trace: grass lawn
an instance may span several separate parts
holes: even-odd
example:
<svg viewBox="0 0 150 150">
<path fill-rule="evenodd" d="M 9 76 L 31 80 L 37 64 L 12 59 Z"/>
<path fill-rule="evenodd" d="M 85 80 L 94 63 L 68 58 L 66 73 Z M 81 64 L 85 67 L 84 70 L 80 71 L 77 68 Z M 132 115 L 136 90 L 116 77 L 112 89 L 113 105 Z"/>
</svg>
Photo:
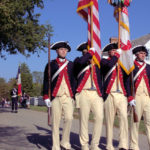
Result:
<svg viewBox="0 0 150 150">
<path fill-rule="evenodd" d="M 47 111 L 47 107 L 45 106 L 36 106 L 30 105 L 30 109 L 36 111 L 48 112 Z M 144 122 L 142 119 L 140 122 L 139 132 L 145 134 L 146 134 L 146 128 L 144 124 Z M 114 125 L 115 127 L 119 127 L 119 120 L 117 116 L 115 118 Z M 76 108 L 74 111 L 74 118 L 78 119 L 79 117 L 78 111 Z M 94 118 L 93 120 L 94 116 L 91 112 L 89 118 L 90 121 L 94 121 Z M 130 126 L 130 117 L 128 118 L 129 124 Z M 105 123 L 105 118 L 104 120 L 104 125 Z"/>
<path fill-rule="evenodd" d="M 30 105 L 30 109 L 36 111 L 48 112 L 47 111 L 47 107 L 45 106 L 36 106 Z"/>
</svg>

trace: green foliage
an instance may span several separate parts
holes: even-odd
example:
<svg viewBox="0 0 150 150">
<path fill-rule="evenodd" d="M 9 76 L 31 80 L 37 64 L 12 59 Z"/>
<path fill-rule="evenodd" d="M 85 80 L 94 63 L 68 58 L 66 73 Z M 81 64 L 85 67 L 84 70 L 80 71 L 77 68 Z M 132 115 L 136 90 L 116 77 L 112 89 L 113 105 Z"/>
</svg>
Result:
<svg viewBox="0 0 150 150">
<path fill-rule="evenodd" d="M 41 96 L 42 94 L 42 90 L 43 84 L 42 86 L 43 80 L 43 72 L 34 71 L 32 74 L 33 80 L 33 95 L 36 96 Z"/>
<path fill-rule="evenodd" d="M 16 78 L 12 78 L 8 81 L 7 85 L 9 93 L 8 94 L 6 97 L 9 99 L 11 99 L 11 95 L 10 95 L 12 88 L 13 90 L 14 84 L 16 84 L 17 80 L 16 82 Z"/>
<path fill-rule="evenodd" d="M 22 63 L 20 69 L 21 67 L 21 75 L 22 89 L 23 91 L 31 96 L 41 96 L 42 90 L 43 77 L 43 73 L 42 72 L 34 71 L 31 75 L 29 67 L 26 65 L 28 64 Z"/>
<path fill-rule="evenodd" d="M 33 80 L 34 83 L 38 84 L 42 84 L 43 82 L 43 72 L 34 71 L 32 74 Z"/>
<path fill-rule="evenodd" d="M 22 63 L 20 67 L 21 73 L 21 77 L 22 91 L 24 91 L 26 93 L 30 96 L 41 96 L 42 94 L 42 90 L 43 84 L 42 86 L 43 80 L 43 74 L 42 72 L 34 71 L 31 75 L 30 70 L 26 63 Z M 0 78 L 0 101 L 2 97 L 6 97 L 5 98 L 11 99 L 10 93 L 16 82 L 16 79 L 15 78 L 11 78 L 7 83 L 4 78 Z"/>
<path fill-rule="evenodd" d="M 3 56 L 2 51 L 9 52 L 7 53 L 13 54 L 20 53 L 26 56 L 29 56 L 31 52 L 32 53 L 38 53 L 46 47 L 47 47 L 47 42 L 45 38 L 47 32 L 52 32 L 52 27 L 49 25 L 45 26 L 43 25 L 39 25 L 39 18 L 40 14 L 36 13 L 35 12 L 35 8 L 41 8 L 41 10 L 44 6 L 43 0 L 1 0 L 0 3 L 0 55 Z"/>
<path fill-rule="evenodd" d="M 42 94 L 42 84 L 33 83 L 33 95 L 36 96 L 41 96 Z"/>
<path fill-rule="evenodd" d="M 30 105 L 30 109 L 36 111 L 47 112 L 47 107 L 45 106 L 34 106 Z"/>
<path fill-rule="evenodd" d="M 8 93 L 9 93 L 8 86 L 4 78 L 0 78 L 0 101 L 2 97 L 7 97 Z"/>
<path fill-rule="evenodd" d="M 30 96 L 33 96 L 33 87 L 32 74 L 31 74 L 28 66 L 24 63 L 22 63 L 20 69 L 21 67 L 21 78 L 22 90 Z"/>
<path fill-rule="evenodd" d="M 29 73 L 21 73 L 21 78 L 22 86 L 22 90 L 30 96 L 34 96 L 33 93 L 33 88 L 32 75 Z"/>
<path fill-rule="evenodd" d="M 21 71 L 20 69 L 21 73 L 25 73 L 26 74 L 30 73 L 30 70 L 26 63 L 22 63 L 21 66 Z"/>
</svg>

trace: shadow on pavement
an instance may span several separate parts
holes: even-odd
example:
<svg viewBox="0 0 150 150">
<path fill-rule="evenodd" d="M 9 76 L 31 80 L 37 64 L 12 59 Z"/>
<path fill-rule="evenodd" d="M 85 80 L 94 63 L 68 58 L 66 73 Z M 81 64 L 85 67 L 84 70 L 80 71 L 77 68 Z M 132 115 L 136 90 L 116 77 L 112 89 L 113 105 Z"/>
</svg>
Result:
<svg viewBox="0 0 150 150">
<path fill-rule="evenodd" d="M 22 147 L 26 146 L 28 149 L 30 146 L 29 144 L 28 146 L 27 140 L 23 137 L 25 136 L 22 136 L 25 132 L 24 128 L 16 127 L 18 126 L 12 127 L 8 126 L 2 127 L 0 125 L 0 149 L 8 149 L 18 147 Z"/>
<path fill-rule="evenodd" d="M 9 107 L 2 107 L 4 108 L 0 107 L 0 113 L 8 113 L 6 112 L 10 113 L 11 112 L 11 108 Z"/>
<path fill-rule="evenodd" d="M 35 125 L 38 130 L 46 132 L 46 135 L 41 134 L 37 133 L 31 133 L 27 135 L 27 138 L 29 142 L 35 144 L 39 150 L 40 148 L 41 150 L 41 146 L 46 148 L 47 150 L 51 150 L 52 146 L 52 131 L 42 127 Z M 79 135 L 75 133 L 71 132 L 70 134 L 70 138 L 71 146 L 74 150 L 81 150 L 81 146 L 79 140 Z M 106 137 L 101 137 L 100 141 L 99 146 L 102 150 L 105 150 L 106 148 Z M 117 147 L 119 143 L 118 142 L 117 140 L 113 140 L 113 143 L 114 147 Z M 89 136 L 90 141 L 91 141 L 92 135 Z M 62 131 L 62 128 L 60 128 L 60 131 Z M 61 140 L 61 135 L 60 138 Z"/>
<path fill-rule="evenodd" d="M 103 137 L 101 136 L 99 144 L 99 146 L 102 150 L 106 150 L 106 137 Z M 116 140 L 113 140 L 113 144 L 114 148 L 117 148 L 119 144 L 120 143 Z M 92 135 L 90 133 L 89 140 L 90 142 L 92 139 Z"/>
<path fill-rule="evenodd" d="M 101 137 L 100 141 L 99 146 L 102 150 L 106 150 L 106 137 Z M 119 144 L 120 143 L 116 140 L 113 140 L 113 144 L 114 148 L 117 148 Z"/>
<path fill-rule="evenodd" d="M 51 148 L 52 142 L 51 135 L 52 133 L 50 132 L 52 131 L 45 128 L 35 125 L 36 128 L 41 131 L 45 131 L 47 133 L 43 135 L 44 134 L 34 133 L 29 133 L 27 136 L 28 141 L 31 143 L 36 145 L 38 149 L 41 149 L 41 146 L 46 148 L 48 150 L 52 149 Z"/>
</svg>

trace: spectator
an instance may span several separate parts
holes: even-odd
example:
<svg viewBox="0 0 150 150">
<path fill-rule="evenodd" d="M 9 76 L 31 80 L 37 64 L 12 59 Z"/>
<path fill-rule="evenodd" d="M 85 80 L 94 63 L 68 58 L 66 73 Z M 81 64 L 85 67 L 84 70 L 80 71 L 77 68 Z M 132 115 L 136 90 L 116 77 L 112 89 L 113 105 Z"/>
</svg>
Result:
<svg viewBox="0 0 150 150">
<path fill-rule="evenodd" d="M 26 99 L 26 103 L 28 110 L 30 107 L 30 98 L 28 94 L 26 94 L 27 100 Z"/>
<path fill-rule="evenodd" d="M 2 103 L 2 108 L 4 108 L 5 104 L 5 100 L 6 99 L 2 98 L 2 102 L 1 105 Z"/>
<path fill-rule="evenodd" d="M 19 112 L 18 111 L 18 93 L 17 86 L 18 85 L 14 84 L 14 87 L 11 91 L 12 105 L 12 111 L 13 113 L 15 108 L 15 113 Z"/>
</svg>

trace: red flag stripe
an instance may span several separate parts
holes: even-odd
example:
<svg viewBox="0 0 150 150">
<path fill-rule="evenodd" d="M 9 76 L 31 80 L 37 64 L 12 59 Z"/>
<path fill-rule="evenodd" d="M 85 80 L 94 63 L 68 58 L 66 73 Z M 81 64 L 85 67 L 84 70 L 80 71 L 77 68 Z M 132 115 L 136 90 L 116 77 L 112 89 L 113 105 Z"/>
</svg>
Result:
<svg viewBox="0 0 150 150">
<path fill-rule="evenodd" d="M 87 21 L 88 25 L 88 44 L 91 48 L 91 24 L 92 22 L 93 24 L 92 23 L 93 31 L 93 40 L 92 38 L 93 42 L 93 47 L 95 48 L 96 52 L 95 56 L 98 62 L 99 60 L 100 62 L 101 51 L 101 47 L 100 32 L 99 15 L 98 0 L 79 0 L 77 12 L 78 12 L 80 16 L 81 16 Z M 92 11 L 93 17 L 93 19 L 91 23 L 91 8 L 92 7 L 89 7 L 93 2 L 92 8 L 93 12 Z"/>
</svg>

